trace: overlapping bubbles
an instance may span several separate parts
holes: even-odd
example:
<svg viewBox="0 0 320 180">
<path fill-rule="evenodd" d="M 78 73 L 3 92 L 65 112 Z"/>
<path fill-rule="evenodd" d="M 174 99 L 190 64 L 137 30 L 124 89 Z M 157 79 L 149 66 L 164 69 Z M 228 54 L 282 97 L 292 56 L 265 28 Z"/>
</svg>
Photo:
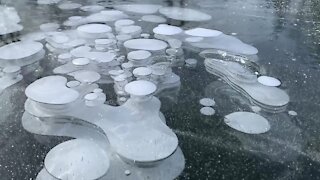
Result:
<svg viewBox="0 0 320 180">
<path fill-rule="evenodd" d="M 74 137 L 74 139 L 62 143 L 53 148 L 44 159 L 44 167 L 38 174 L 37 180 L 62 179 L 133 179 L 174 179 L 183 171 L 185 163 L 183 154 L 178 145 L 178 139 L 175 133 L 167 126 L 165 117 L 160 111 L 161 103 L 157 97 L 166 89 L 180 89 L 180 77 L 173 71 L 172 67 L 197 68 L 198 60 L 193 58 L 185 57 L 184 48 L 191 48 L 201 51 L 200 56 L 205 59 L 204 64 L 207 72 L 216 76 L 247 98 L 252 105 L 253 112 L 234 112 L 225 116 L 225 124 L 238 131 L 250 134 L 266 133 L 272 128 L 267 119 L 259 115 L 260 110 L 278 112 L 285 110 L 290 98 L 280 87 L 281 81 L 260 73 L 257 63 L 257 49 L 233 36 L 227 35 L 220 31 L 201 27 L 186 29 L 165 23 L 169 20 L 184 21 L 209 21 L 212 16 L 194 9 L 147 4 L 116 4 L 112 10 L 99 5 L 84 5 L 67 1 L 53 0 L 38 0 L 39 5 L 55 4 L 63 11 L 82 11 L 87 16 L 71 16 L 61 24 L 50 22 L 40 25 L 40 30 L 20 36 L 19 32 L 24 28 L 19 24 L 20 19 L 14 8 L 0 6 L 1 38 L 4 42 L 0 48 L 0 88 L 1 92 L 22 80 L 24 76 L 34 73 L 39 68 L 47 51 L 49 59 L 48 66 L 54 75 L 43 77 L 31 83 L 25 90 L 27 98 L 21 124 L 29 132 L 42 135 Z M 206 97 L 198 101 L 204 106 L 199 112 L 207 116 L 214 115 L 219 106 L 212 97 Z M 104 89 L 100 88 L 105 84 L 113 84 L 118 106 L 109 105 Z"/>
</svg>

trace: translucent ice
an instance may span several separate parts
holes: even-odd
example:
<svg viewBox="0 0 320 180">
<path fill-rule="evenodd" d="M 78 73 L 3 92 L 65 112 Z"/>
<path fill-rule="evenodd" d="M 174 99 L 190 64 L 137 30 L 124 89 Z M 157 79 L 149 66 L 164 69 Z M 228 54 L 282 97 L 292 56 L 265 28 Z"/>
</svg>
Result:
<svg viewBox="0 0 320 180">
<path fill-rule="evenodd" d="M 192 36 L 199 37 L 213 37 L 218 36 L 222 34 L 222 32 L 215 30 L 203 28 L 195 28 L 193 29 L 187 30 L 186 29 L 185 34 Z"/>
<path fill-rule="evenodd" d="M 202 107 L 200 110 L 201 114 L 208 116 L 210 116 L 215 114 L 215 110 L 211 107 Z"/>
<path fill-rule="evenodd" d="M 280 80 L 277 79 L 273 77 L 267 76 L 261 76 L 259 77 L 258 78 L 258 82 L 264 85 L 268 86 L 272 86 L 276 87 L 281 85 L 281 84 Z"/>
</svg>

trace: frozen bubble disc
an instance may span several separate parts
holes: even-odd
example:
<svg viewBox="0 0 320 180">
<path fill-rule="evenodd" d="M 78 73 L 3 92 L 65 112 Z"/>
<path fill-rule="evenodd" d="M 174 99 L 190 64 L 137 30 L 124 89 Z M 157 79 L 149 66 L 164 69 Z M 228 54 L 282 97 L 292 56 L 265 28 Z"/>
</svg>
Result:
<svg viewBox="0 0 320 180">
<path fill-rule="evenodd" d="M 169 18 L 177 20 L 186 21 L 206 21 L 211 19 L 211 16 L 207 14 L 193 9 L 176 7 L 164 7 L 159 9 L 159 12 Z"/>
<path fill-rule="evenodd" d="M 140 50 L 157 51 L 164 50 L 168 46 L 166 42 L 160 40 L 152 39 L 131 39 L 133 40 L 129 40 L 125 42 L 124 41 L 124 46 L 129 49 Z"/>
<path fill-rule="evenodd" d="M 19 42 L 13 43 L 0 47 L 0 61 L 3 60 L 17 60 L 29 57 L 39 52 L 43 49 L 43 45 L 41 43 L 37 42 L 28 41 L 26 42 Z"/>
<path fill-rule="evenodd" d="M 192 36 L 199 37 L 213 37 L 218 36 L 222 34 L 222 32 L 215 30 L 203 28 L 195 28 L 193 29 L 187 30 L 186 29 L 185 34 Z"/>
<path fill-rule="evenodd" d="M 110 26 L 102 24 L 88 24 L 77 27 L 77 30 L 80 36 L 87 38 L 102 38 L 107 36 L 107 32 L 108 33 L 112 31 L 112 28 Z"/>
<path fill-rule="evenodd" d="M 76 91 L 66 87 L 67 80 L 65 77 L 59 76 L 48 76 L 35 81 L 26 88 L 25 92 L 26 96 L 34 101 L 47 104 L 59 105 L 66 104 L 70 103 L 74 101 L 79 97 L 79 93 Z"/>
<path fill-rule="evenodd" d="M 244 133 L 251 134 L 258 134 L 265 133 L 270 130 L 270 125 L 267 119 L 257 114 L 249 112 L 235 112 L 225 116 L 224 122 L 230 127 Z"/>
<path fill-rule="evenodd" d="M 137 80 L 139 81 L 135 81 L 128 83 L 125 87 L 125 91 L 131 95 L 138 96 L 145 96 L 150 95 L 156 91 L 156 85 L 153 83 L 149 81 L 141 80 Z"/>
<path fill-rule="evenodd" d="M 75 79 L 81 82 L 88 83 L 92 83 L 97 81 L 101 78 L 100 74 L 94 71 L 91 71 L 84 70 L 80 71 L 77 71 L 73 73 Z"/>
<path fill-rule="evenodd" d="M 46 169 L 50 174 L 59 179 L 78 180 L 94 180 L 99 178 L 106 174 L 110 166 L 110 161 L 107 152 L 98 145 L 92 141 L 83 139 L 76 139 L 74 140 L 70 140 L 60 144 L 50 150 L 45 159 L 44 164 Z"/>
<path fill-rule="evenodd" d="M 276 87 L 281 85 L 281 84 L 280 80 L 277 79 L 273 77 L 267 76 L 262 76 L 258 77 L 258 82 L 266 86 L 271 86 Z"/>
</svg>

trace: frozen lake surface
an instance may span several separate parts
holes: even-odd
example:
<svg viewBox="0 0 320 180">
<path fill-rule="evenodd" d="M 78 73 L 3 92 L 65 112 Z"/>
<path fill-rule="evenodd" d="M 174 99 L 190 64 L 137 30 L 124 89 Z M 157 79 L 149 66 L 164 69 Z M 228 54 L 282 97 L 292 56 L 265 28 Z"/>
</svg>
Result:
<svg viewBox="0 0 320 180">
<path fill-rule="evenodd" d="M 315 0 L 268 0 L 264 1 L 254 0 L 217 1 L 207 0 L 180 0 L 116 1 L 80 0 L 71 2 L 54 0 L 32 0 L 20 1 L 0 0 L 0 5 L 14 7 L 20 17 L 12 17 L 10 25 L 14 30 L 24 30 L 7 36 L 1 36 L 0 48 L 14 41 L 34 39 L 42 43 L 28 42 L 10 50 L 23 53 L 7 53 L 10 46 L 0 50 L 0 61 L 7 63 L 23 59 L 30 64 L 37 64 L 37 59 L 46 51 L 43 59 L 36 68 L 22 69 L 22 73 L 30 72 L 22 78 L 18 75 L 20 68 L 16 66 L 9 66 L 1 72 L 8 75 L 0 78 L 0 179 L 35 179 L 47 162 L 52 172 L 62 177 L 61 172 L 54 169 L 55 160 L 63 163 L 64 159 L 53 154 L 59 150 L 52 148 L 65 145 L 79 147 L 93 143 L 85 141 L 66 141 L 72 138 L 54 136 L 62 131 L 53 132 L 52 136 L 33 134 L 25 130 L 21 120 L 25 109 L 24 105 L 27 99 L 25 92 L 27 87 L 38 87 L 37 91 L 29 90 L 27 96 L 46 103 L 61 104 L 75 101 L 83 92 L 69 91 L 71 87 L 77 89 L 80 83 L 98 83 L 100 87 L 91 86 L 92 92 L 83 97 L 87 106 L 102 105 L 106 98 L 108 105 L 120 105 L 130 100 L 145 101 L 154 91 L 161 102 L 160 117 L 172 131 L 165 129 L 167 136 L 163 136 L 157 128 L 150 138 L 158 139 L 167 138 L 163 151 L 155 155 L 151 152 L 128 152 L 110 139 L 111 144 L 118 148 L 121 158 L 152 159 L 161 159 L 174 150 L 182 156 L 171 156 L 170 165 L 177 163 L 180 169 L 182 163 L 185 167 L 176 179 L 182 180 L 215 179 L 320 179 L 320 52 L 320 3 Z M 29 85 L 36 80 L 55 73 L 73 79 L 67 85 L 63 77 L 55 83 Z M 134 147 L 135 138 L 127 135 L 113 135 L 126 130 L 129 126 L 123 125 L 109 133 L 124 141 L 127 146 Z M 109 157 L 111 164 L 107 161 L 97 169 L 88 165 L 88 169 L 95 169 L 96 173 L 85 174 L 89 179 L 100 177 L 117 158 Z M 163 54 L 180 56 L 184 58 L 182 65 L 178 65 L 171 68 L 161 60 Z M 119 51 L 132 51 L 125 63 L 123 57 L 118 57 L 117 62 L 113 61 L 118 51 L 103 52 L 110 47 L 118 47 L 119 43 L 123 44 Z M 92 147 L 80 150 L 73 155 L 75 159 L 83 153 L 89 151 L 108 159 L 107 155 L 97 149 Z M 51 37 L 44 40 L 46 36 L 44 32 L 49 33 L 60 28 L 63 31 L 73 29 L 87 42 L 80 41 L 71 30 L 61 34 L 54 32 Z M 123 169 L 122 178 L 134 177 L 135 170 Z M 68 52 L 49 52 L 59 46 L 73 51 Z M 203 56 L 199 56 L 200 51 L 211 48 L 218 49 Z M 152 79 L 152 75 L 162 77 L 155 80 L 157 87 L 145 81 Z M 159 63 L 153 63 L 150 59 L 150 54 L 160 57 Z M 55 89 L 50 96 L 60 97 L 51 99 L 41 93 Z M 99 65 L 104 63 L 119 69 L 103 69 Z M 128 77 L 139 80 L 124 87 L 128 82 Z M 94 122 L 103 129 L 110 126 Z M 110 33 L 113 27 L 117 36 L 113 37 Z M 89 134 L 93 129 L 87 128 L 82 131 Z M 276 92 L 272 98 L 280 101 L 270 101 L 267 95 L 272 96 Z M 137 6 L 140 2 L 154 5 Z M 60 2 L 60 4 L 43 5 L 51 2 Z M 80 164 L 78 171 L 87 168 Z M 123 104 L 129 109 L 136 106 Z M 142 132 L 132 130 L 137 136 Z M 100 139 L 99 133 L 91 135 Z M 131 94 L 132 99 L 122 94 Z M 14 76 L 18 76 L 16 80 L 9 79 Z M 176 87 L 170 88 L 173 84 L 180 84 Z M 92 159 L 100 159 L 94 156 L 88 156 Z M 88 59 L 98 64 L 90 64 Z M 110 11 L 100 12 L 103 8 Z M 157 40 L 147 39 L 154 36 Z M 90 47 L 80 46 L 87 43 Z M 236 55 L 244 56 L 248 58 L 240 58 Z M 142 63 L 149 67 L 140 67 Z M 148 127 L 142 129 L 147 131 Z"/>
</svg>

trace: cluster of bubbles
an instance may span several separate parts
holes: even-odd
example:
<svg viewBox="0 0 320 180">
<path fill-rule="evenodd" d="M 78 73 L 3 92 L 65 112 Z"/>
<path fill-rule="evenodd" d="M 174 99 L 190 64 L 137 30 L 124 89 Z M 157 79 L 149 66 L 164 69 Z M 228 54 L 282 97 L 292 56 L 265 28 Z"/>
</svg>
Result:
<svg viewBox="0 0 320 180">
<path fill-rule="evenodd" d="M 225 124 L 238 131 L 250 134 L 266 133 L 270 128 L 269 121 L 257 113 L 262 109 L 275 112 L 282 111 L 289 102 L 289 96 L 277 86 L 282 85 L 278 79 L 260 74 L 258 67 L 255 63 L 258 50 L 235 37 L 227 35 L 220 31 L 200 27 L 188 29 L 166 24 L 167 18 L 182 21 L 207 21 L 211 19 L 210 15 L 193 9 L 176 7 L 167 7 L 151 4 L 127 4 L 115 5 L 113 10 L 108 10 L 99 5 L 85 5 L 68 1 L 52 0 L 38 0 L 38 5 L 55 4 L 63 11 L 80 10 L 87 13 L 87 16 L 71 16 L 61 24 L 50 22 L 40 25 L 40 30 L 22 36 L 20 41 L 0 47 L 0 92 L 23 79 L 23 76 L 34 72 L 43 58 L 46 50 L 50 53 L 50 65 L 56 75 L 44 77 L 30 84 L 25 91 L 28 98 L 25 104 L 25 112 L 22 119 L 23 128 L 35 134 L 75 137 L 75 139 L 67 141 L 56 146 L 46 155 L 44 167 L 36 179 L 147 179 L 173 179 L 179 175 L 184 167 L 184 157 L 178 146 L 178 139 L 174 132 L 166 125 L 165 117 L 160 111 L 161 102 L 154 95 L 164 90 L 180 86 L 180 77 L 173 72 L 172 67 L 184 65 L 194 69 L 197 65 L 197 59 L 185 58 L 183 46 L 204 49 L 199 55 L 205 59 L 204 63 L 207 71 L 219 77 L 236 90 L 247 97 L 255 106 L 251 107 L 254 112 L 234 112 L 224 117 Z M 3 35 L 22 30 L 21 26 L 17 24 L 20 20 L 13 9 L 0 7 L 0 18 L 7 17 L 1 26 L 11 27 L 0 32 Z M 113 84 L 119 107 L 106 104 L 106 95 L 100 85 Z M 215 115 L 213 98 L 200 99 L 200 104 L 204 106 L 200 111 L 203 115 Z M 96 131 L 100 133 L 82 133 L 85 131 Z M 2 16 L 9 12 L 15 16 Z M 138 17 L 138 21 L 129 16 Z"/>
</svg>

